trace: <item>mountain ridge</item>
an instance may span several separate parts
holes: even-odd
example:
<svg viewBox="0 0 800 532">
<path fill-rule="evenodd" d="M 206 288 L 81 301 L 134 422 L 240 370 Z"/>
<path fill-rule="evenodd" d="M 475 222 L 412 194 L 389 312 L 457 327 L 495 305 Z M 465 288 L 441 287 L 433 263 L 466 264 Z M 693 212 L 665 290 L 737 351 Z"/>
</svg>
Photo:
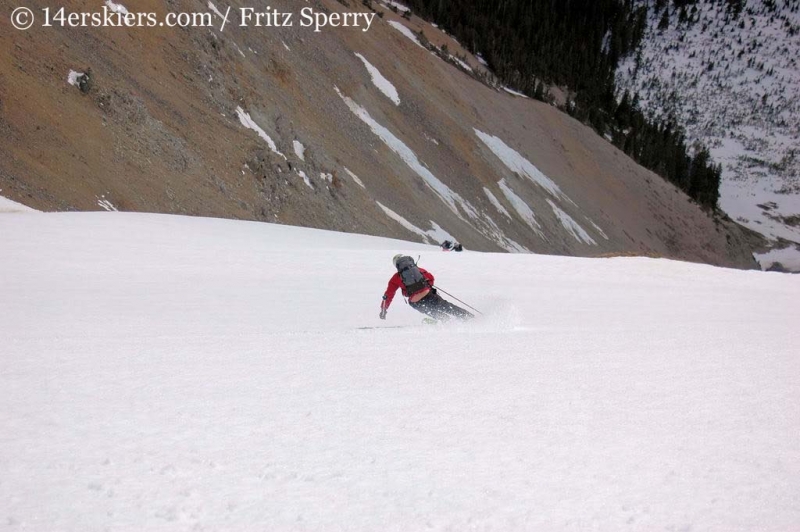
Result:
<svg viewBox="0 0 800 532">
<path fill-rule="evenodd" d="M 33 33 L 5 32 L 0 37 L 12 72 L 3 75 L 7 93 L 2 138 L 8 148 L 0 158 L 0 187 L 11 197 L 43 210 L 108 209 L 177 213 L 250 219 L 432 241 L 446 235 L 462 242 L 468 249 L 528 251 L 579 255 L 638 252 L 739 267 L 754 267 L 751 252 L 760 240 L 734 223 L 707 215 L 673 187 L 637 165 L 587 128 L 550 106 L 490 88 L 476 80 L 464 66 L 446 62 L 419 45 L 409 28 L 421 28 L 431 43 L 446 43 L 470 68 L 481 69 L 479 59 L 457 52 L 459 45 L 441 31 L 413 16 L 410 21 L 375 3 L 382 14 L 368 33 L 333 29 L 317 35 L 294 27 L 271 32 L 197 30 L 94 29 L 70 34 L 37 30 Z M 399 106 L 379 89 L 367 62 L 398 91 Z M 89 72 L 93 83 L 86 94 L 68 82 L 70 72 Z M 317 9 L 348 10 L 340 2 L 311 2 Z M 556 184 L 559 190 L 542 188 L 537 172 Z M 181 8 L 202 9 L 206 4 L 186 0 Z M 145 2 L 136 9 L 163 9 L 155 2 Z M 484 142 L 476 131 L 498 141 Z M 275 8 L 292 8 L 286 1 Z"/>
<path fill-rule="evenodd" d="M 640 0 L 635 5 L 648 7 L 648 23 L 639 50 L 622 61 L 617 70 L 618 91 L 637 96 L 639 107 L 651 118 L 675 124 L 686 131 L 689 143 L 707 147 L 713 160 L 721 165 L 720 207 L 734 219 L 769 239 L 773 245 L 797 250 L 795 261 L 800 265 L 800 158 L 797 153 L 800 142 L 800 73 L 796 60 L 800 53 L 800 2 L 760 0 L 745 2 L 671 2 Z"/>
</svg>

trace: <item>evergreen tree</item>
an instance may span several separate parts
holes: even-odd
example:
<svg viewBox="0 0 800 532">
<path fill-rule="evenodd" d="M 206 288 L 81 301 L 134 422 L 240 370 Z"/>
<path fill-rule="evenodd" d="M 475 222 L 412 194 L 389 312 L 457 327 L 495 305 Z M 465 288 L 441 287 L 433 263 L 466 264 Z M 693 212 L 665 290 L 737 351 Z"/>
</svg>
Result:
<svg viewBox="0 0 800 532">
<path fill-rule="evenodd" d="M 456 37 L 473 53 L 480 52 L 500 80 L 537 99 L 546 99 L 547 85 L 567 86 L 576 96 L 565 105 L 564 111 L 579 120 L 589 124 L 600 134 L 610 134 L 613 142 L 641 164 L 675 183 L 699 202 L 710 207 L 715 207 L 718 188 L 713 191 L 714 171 L 707 156 L 689 158 L 683 134 L 673 125 L 648 120 L 638 108 L 638 96 L 625 94 L 617 103 L 614 76 L 620 59 L 635 52 L 646 28 L 648 13 L 647 5 L 637 6 L 630 0 L 407 0 L 411 8 L 422 17 L 434 21 Z M 670 22 L 669 10 L 673 5 L 688 21 L 687 6 L 694 6 L 697 0 L 655 0 L 656 13 L 663 11 L 659 28 L 667 29 Z M 733 7 L 737 0 L 727 0 Z"/>
<path fill-rule="evenodd" d="M 659 22 L 658 27 L 658 31 L 662 31 L 666 30 L 669 26 L 669 10 L 665 9 Z"/>
</svg>

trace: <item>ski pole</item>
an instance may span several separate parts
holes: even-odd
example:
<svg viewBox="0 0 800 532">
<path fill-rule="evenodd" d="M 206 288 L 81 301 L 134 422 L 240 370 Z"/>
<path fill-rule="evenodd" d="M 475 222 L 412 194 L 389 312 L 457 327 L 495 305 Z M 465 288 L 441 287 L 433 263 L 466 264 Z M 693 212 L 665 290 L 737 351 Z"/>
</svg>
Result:
<svg viewBox="0 0 800 532">
<path fill-rule="evenodd" d="M 432 286 L 438 291 L 440 291 L 444 293 L 452 298 L 468 307 L 478 313 L 482 315 L 483 315 L 483 313 L 455 296 L 442 289 L 438 286 Z"/>
</svg>

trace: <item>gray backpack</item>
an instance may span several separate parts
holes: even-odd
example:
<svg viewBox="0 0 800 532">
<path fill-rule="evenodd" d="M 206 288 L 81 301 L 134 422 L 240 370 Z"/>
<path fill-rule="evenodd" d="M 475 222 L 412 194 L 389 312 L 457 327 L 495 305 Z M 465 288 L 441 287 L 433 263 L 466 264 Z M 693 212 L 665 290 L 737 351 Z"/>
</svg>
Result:
<svg viewBox="0 0 800 532">
<path fill-rule="evenodd" d="M 397 261 L 396 266 L 398 272 L 409 296 L 414 294 L 428 287 L 428 282 L 414 261 L 412 257 L 408 256 L 404 256 Z"/>
</svg>

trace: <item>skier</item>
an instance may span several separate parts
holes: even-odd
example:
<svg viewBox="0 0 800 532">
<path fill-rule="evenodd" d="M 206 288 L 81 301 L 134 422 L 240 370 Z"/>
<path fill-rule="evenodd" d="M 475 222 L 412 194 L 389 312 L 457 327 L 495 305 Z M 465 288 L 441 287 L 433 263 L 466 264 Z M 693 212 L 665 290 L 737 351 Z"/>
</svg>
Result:
<svg viewBox="0 0 800 532">
<path fill-rule="evenodd" d="M 444 251 L 454 251 L 459 252 L 463 251 L 463 247 L 460 243 L 456 242 L 451 242 L 450 240 L 446 240 L 441 243 L 440 247 Z"/>
<path fill-rule="evenodd" d="M 385 320 L 387 311 L 393 299 L 397 289 L 401 289 L 403 296 L 408 298 L 408 303 L 412 308 L 437 320 L 447 321 L 453 316 L 462 320 L 473 318 L 473 314 L 450 303 L 441 298 L 434 287 L 434 278 L 432 274 L 416 265 L 412 257 L 398 254 L 393 257 L 393 263 L 398 272 L 390 278 L 387 289 L 382 298 L 380 318 Z"/>
</svg>

